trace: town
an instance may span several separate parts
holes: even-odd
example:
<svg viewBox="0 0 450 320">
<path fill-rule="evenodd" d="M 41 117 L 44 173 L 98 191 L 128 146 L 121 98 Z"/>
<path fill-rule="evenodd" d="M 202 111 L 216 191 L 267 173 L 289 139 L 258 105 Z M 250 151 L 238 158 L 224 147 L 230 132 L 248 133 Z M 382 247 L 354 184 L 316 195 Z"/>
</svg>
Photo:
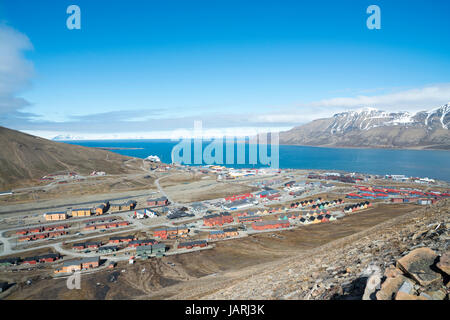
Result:
<svg viewBox="0 0 450 320">
<path fill-rule="evenodd" d="M 155 176 L 154 185 L 157 191 L 148 192 L 148 196 L 124 198 L 120 200 L 102 199 L 82 206 L 58 207 L 53 210 L 26 210 L 26 214 L 11 214 L 1 219 L 0 273 L 5 274 L 17 272 L 29 273 L 36 269 L 45 270 L 49 277 L 64 278 L 76 271 L 91 273 L 130 265 L 140 261 L 212 249 L 221 241 L 235 241 L 255 235 L 286 230 L 301 230 L 304 225 L 331 223 L 350 215 L 357 215 L 363 212 L 384 210 L 390 206 L 427 206 L 450 196 L 447 183 L 430 179 L 390 175 L 382 176 L 354 173 L 276 169 L 236 169 L 213 165 L 195 166 L 165 165 L 156 161 L 150 171 Z M 162 182 L 178 175 L 196 176 L 201 175 L 202 179 L 193 179 L 190 183 L 208 182 L 208 187 L 219 187 L 223 194 L 220 198 L 202 191 L 203 198 L 194 197 L 192 193 L 190 201 L 177 196 L 176 190 L 187 183 L 177 183 L 161 186 Z M 43 179 L 77 184 L 76 173 L 70 172 L 59 176 L 48 175 Z M 237 184 L 247 192 L 233 193 L 233 186 Z M 92 176 L 104 177 L 108 174 L 94 172 Z M 2 288 L 8 288 L 9 283 L 2 283 Z"/>
</svg>

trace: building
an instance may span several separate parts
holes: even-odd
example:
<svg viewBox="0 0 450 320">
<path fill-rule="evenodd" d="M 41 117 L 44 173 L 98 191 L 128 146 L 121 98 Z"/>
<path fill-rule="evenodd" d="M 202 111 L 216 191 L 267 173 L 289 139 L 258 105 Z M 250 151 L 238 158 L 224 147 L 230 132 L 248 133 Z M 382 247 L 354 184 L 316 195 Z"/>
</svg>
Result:
<svg viewBox="0 0 450 320">
<path fill-rule="evenodd" d="M 225 203 L 222 207 L 226 210 L 237 210 L 253 206 L 253 205 L 257 204 L 257 201 L 252 199 L 239 199 L 241 200 L 236 200 L 229 203 Z"/>
<path fill-rule="evenodd" d="M 279 197 L 280 195 L 279 191 L 274 189 L 270 189 L 262 191 L 258 193 L 257 192 L 257 196 L 259 196 L 259 198 L 265 198 L 270 196 L 272 198 Z"/>
<path fill-rule="evenodd" d="M 226 237 L 224 231 L 220 230 L 216 230 L 218 231 L 210 231 L 208 238 L 211 239 L 222 239 Z"/>
<path fill-rule="evenodd" d="M 91 210 L 92 213 L 96 215 L 100 215 L 104 214 L 107 210 L 107 204 L 103 203 L 96 206 L 92 209 Z"/>
<path fill-rule="evenodd" d="M 192 241 L 180 243 L 179 242 L 178 247 L 179 249 L 183 248 L 187 249 L 191 249 L 195 247 L 206 247 L 207 245 L 207 241 L 205 240 L 199 240 L 195 241 Z"/>
<path fill-rule="evenodd" d="M 183 226 L 178 226 L 180 227 L 168 227 L 158 228 L 153 231 L 153 235 L 156 237 L 163 239 L 174 239 L 180 237 L 187 237 L 189 230 L 187 227 Z"/>
<path fill-rule="evenodd" d="M 90 216 L 92 215 L 91 208 L 75 208 L 77 209 L 72 209 L 71 213 L 72 217 L 85 217 Z"/>
<path fill-rule="evenodd" d="M 111 203 L 110 206 L 110 210 L 111 212 L 118 211 L 128 211 L 133 210 L 136 206 L 137 202 L 134 200 L 130 200 L 125 202 L 119 203 Z"/>
<path fill-rule="evenodd" d="M 225 237 L 231 237 L 238 236 L 239 234 L 238 230 L 236 229 L 238 228 L 226 228 L 224 229 L 223 230 L 223 231 L 225 235 Z"/>
<path fill-rule="evenodd" d="M 80 271 L 84 269 L 89 269 L 98 267 L 100 263 L 100 258 L 98 257 L 87 257 L 87 258 L 65 261 L 63 262 L 62 269 L 56 270 L 55 273 L 71 273 L 75 271 Z"/>
<path fill-rule="evenodd" d="M 130 242 L 134 240 L 138 240 L 133 236 L 118 236 L 116 237 L 112 237 L 109 239 L 109 243 L 126 243 Z"/>
<path fill-rule="evenodd" d="M 152 245 L 147 245 L 141 246 L 136 248 L 136 253 L 141 256 L 143 257 L 153 254 L 157 255 L 164 254 L 166 250 L 166 245 L 162 243 L 156 243 Z"/>
<path fill-rule="evenodd" d="M 166 206 L 170 203 L 169 202 L 167 198 L 168 197 L 162 197 L 151 199 L 147 199 L 147 205 L 150 206 Z"/>
<path fill-rule="evenodd" d="M 213 226 L 220 225 L 220 226 L 227 223 L 233 223 L 234 219 L 231 215 L 231 214 L 227 212 L 222 212 L 224 213 L 210 215 L 204 216 L 203 220 L 205 226 Z"/>
<path fill-rule="evenodd" d="M 143 209 L 139 210 L 136 210 L 134 214 L 134 216 L 138 219 L 143 219 L 148 217 L 151 218 L 157 217 L 157 213 L 151 210 L 147 209 Z"/>
<path fill-rule="evenodd" d="M 20 258 L 14 257 L 10 258 L 2 259 L 0 261 L 0 266 L 15 266 L 19 264 L 20 260 Z"/>
<path fill-rule="evenodd" d="M 44 216 L 45 220 L 50 221 L 64 220 L 67 219 L 67 215 L 66 212 L 47 212 L 49 213 L 45 213 Z"/>
<path fill-rule="evenodd" d="M 262 221 L 262 217 L 258 215 L 250 215 L 246 216 L 242 216 L 238 217 L 238 222 L 241 223 L 247 223 L 259 221 Z"/>
<path fill-rule="evenodd" d="M 153 239 L 145 239 L 141 240 L 135 240 L 128 242 L 128 247 L 136 247 L 143 246 L 152 245 L 157 243 L 157 241 Z"/>
<path fill-rule="evenodd" d="M 117 246 L 103 246 L 105 247 L 100 247 L 97 252 L 101 254 L 106 254 L 115 252 L 119 249 L 118 248 Z"/>
<path fill-rule="evenodd" d="M 233 202 L 237 200 L 242 200 L 250 198 L 254 197 L 253 196 L 253 194 L 249 193 L 244 193 L 244 194 L 229 196 L 224 198 L 225 201 L 228 201 Z"/>
<path fill-rule="evenodd" d="M 98 256 L 96 257 L 87 257 L 80 260 L 82 269 L 87 269 L 96 268 L 99 266 L 100 262 L 100 258 Z"/>
<path fill-rule="evenodd" d="M 255 230 L 264 230 L 271 229 L 286 228 L 290 226 L 290 225 L 289 221 L 281 220 L 267 220 L 265 221 L 253 222 L 251 227 Z"/>
</svg>

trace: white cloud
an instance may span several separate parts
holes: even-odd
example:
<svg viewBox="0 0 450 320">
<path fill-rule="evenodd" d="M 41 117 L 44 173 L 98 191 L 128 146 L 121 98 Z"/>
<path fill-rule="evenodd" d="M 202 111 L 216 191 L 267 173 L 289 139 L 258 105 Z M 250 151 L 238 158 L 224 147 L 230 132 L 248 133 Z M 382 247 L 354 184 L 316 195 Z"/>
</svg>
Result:
<svg viewBox="0 0 450 320">
<path fill-rule="evenodd" d="M 421 111 L 425 111 L 436 108 L 450 102 L 450 84 L 445 83 L 407 90 L 399 91 L 392 93 L 369 96 L 363 95 L 359 95 L 355 97 L 339 97 L 321 100 L 306 104 L 301 104 L 296 108 L 290 108 L 280 109 L 275 113 L 258 114 L 251 118 L 252 121 L 263 123 L 292 124 L 292 123 L 301 124 L 317 119 L 329 117 L 337 113 L 352 110 L 370 107 L 389 112 L 408 111 L 412 112 Z"/>
<path fill-rule="evenodd" d="M 0 25 L 0 112 L 1 114 L 14 112 L 28 105 L 28 101 L 16 96 L 29 86 L 30 80 L 34 73 L 33 64 L 23 56 L 23 52 L 27 50 L 32 50 L 33 46 L 27 36 L 5 25 Z"/>
<path fill-rule="evenodd" d="M 329 108 L 333 110 L 337 108 L 352 109 L 364 107 L 372 107 L 388 111 L 398 111 L 402 110 L 411 111 L 417 111 L 426 110 L 438 107 L 450 101 L 450 83 L 434 85 L 391 93 L 373 96 L 360 95 L 355 97 L 338 97 L 330 99 L 326 99 L 311 103 L 312 108 L 313 107 Z"/>
</svg>

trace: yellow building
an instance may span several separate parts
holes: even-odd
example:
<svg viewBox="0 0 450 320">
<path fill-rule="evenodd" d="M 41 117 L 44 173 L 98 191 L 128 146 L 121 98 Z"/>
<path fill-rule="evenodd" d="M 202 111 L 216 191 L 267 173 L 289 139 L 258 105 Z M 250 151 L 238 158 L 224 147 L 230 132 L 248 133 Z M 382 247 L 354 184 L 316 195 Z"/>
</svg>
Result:
<svg viewBox="0 0 450 320">
<path fill-rule="evenodd" d="M 91 209 L 87 208 L 83 208 L 79 209 L 72 209 L 72 216 L 75 217 L 82 217 L 91 216 Z"/>
<path fill-rule="evenodd" d="M 66 212 L 51 212 L 44 214 L 44 216 L 47 221 L 54 221 L 63 220 L 67 219 L 67 215 Z"/>
</svg>

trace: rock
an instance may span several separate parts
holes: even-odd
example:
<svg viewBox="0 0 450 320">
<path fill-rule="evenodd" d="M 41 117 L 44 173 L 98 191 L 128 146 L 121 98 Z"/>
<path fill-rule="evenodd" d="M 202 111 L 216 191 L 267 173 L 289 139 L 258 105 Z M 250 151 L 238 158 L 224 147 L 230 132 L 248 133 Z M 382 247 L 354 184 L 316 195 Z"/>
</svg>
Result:
<svg viewBox="0 0 450 320">
<path fill-rule="evenodd" d="M 437 255 L 434 251 L 428 248 L 419 248 L 412 251 L 408 254 L 397 260 L 397 267 L 416 281 L 421 285 L 425 286 L 442 281 L 442 278 L 440 274 L 432 270 L 431 267 L 434 263 Z"/>
<path fill-rule="evenodd" d="M 392 265 L 385 269 L 384 276 L 387 278 L 394 278 L 398 276 L 401 276 L 402 274 L 401 270 L 397 268 L 393 265 Z"/>
<path fill-rule="evenodd" d="M 392 300 L 395 296 L 398 291 L 407 278 L 401 275 L 399 275 L 395 277 L 390 277 L 385 280 L 381 286 L 381 288 L 376 294 L 377 301 L 378 300 Z"/>
<path fill-rule="evenodd" d="M 368 278 L 365 290 L 363 295 L 362 300 L 375 300 L 373 296 L 373 294 L 376 290 L 380 288 L 381 280 L 381 275 L 377 272 L 376 272 Z"/>
<path fill-rule="evenodd" d="M 398 292 L 402 292 L 408 294 L 414 294 L 415 290 L 414 289 L 414 283 L 408 279 L 405 279 L 399 289 Z"/>
<path fill-rule="evenodd" d="M 450 275 L 450 251 L 448 250 L 440 257 L 439 261 L 436 266 L 442 271 L 448 275 Z"/>
<path fill-rule="evenodd" d="M 430 297 L 429 301 L 430 300 L 444 300 L 446 296 L 446 292 L 443 290 L 437 290 L 433 291 L 426 291 L 423 293 Z"/>
<path fill-rule="evenodd" d="M 422 296 L 417 296 L 409 294 L 408 294 L 404 292 L 399 291 L 396 296 L 395 299 L 396 300 L 428 300 L 426 297 Z"/>
</svg>

